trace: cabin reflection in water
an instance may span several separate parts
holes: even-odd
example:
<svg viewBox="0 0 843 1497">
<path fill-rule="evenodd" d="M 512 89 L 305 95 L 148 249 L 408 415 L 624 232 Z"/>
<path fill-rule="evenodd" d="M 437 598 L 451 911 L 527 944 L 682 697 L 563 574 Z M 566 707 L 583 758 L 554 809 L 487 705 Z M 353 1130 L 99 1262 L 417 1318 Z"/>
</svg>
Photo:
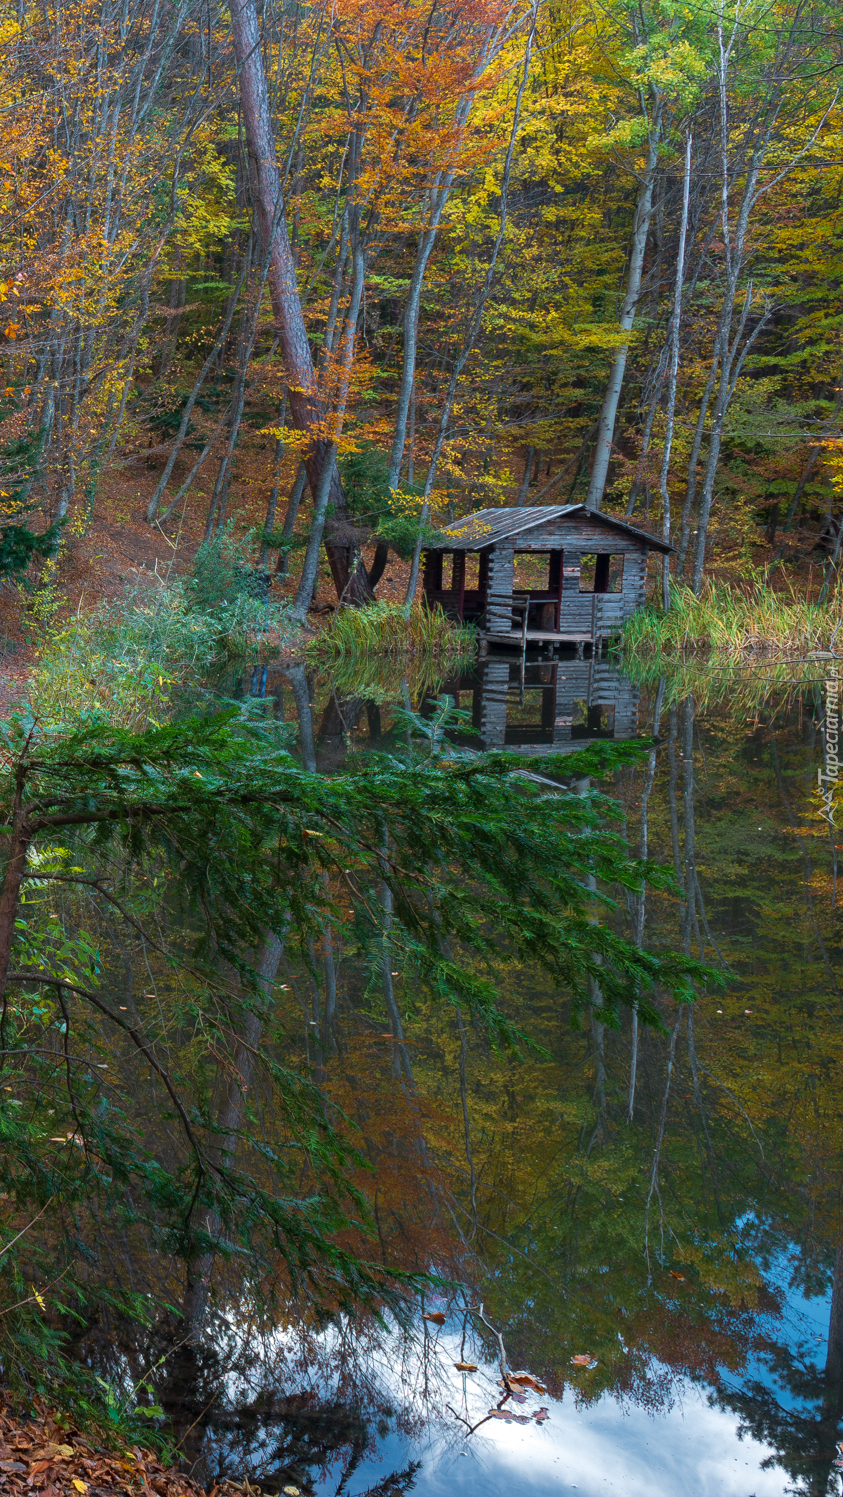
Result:
<svg viewBox="0 0 843 1497">
<path fill-rule="evenodd" d="M 439 694 L 449 694 L 461 710 L 471 712 L 472 727 L 485 750 L 509 748 L 528 754 L 562 753 L 580 748 L 586 741 L 630 739 L 637 731 L 639 689 L 613 665 L 599 657 L 586 660 L 562 658 L 520 661 L 511 657 L 490 656 L 478 662 L 470 672 L 443 684 Z M 479 746 L 477 736 L 465 733 L 452 735 L 467 746 Z"/>
</svg>

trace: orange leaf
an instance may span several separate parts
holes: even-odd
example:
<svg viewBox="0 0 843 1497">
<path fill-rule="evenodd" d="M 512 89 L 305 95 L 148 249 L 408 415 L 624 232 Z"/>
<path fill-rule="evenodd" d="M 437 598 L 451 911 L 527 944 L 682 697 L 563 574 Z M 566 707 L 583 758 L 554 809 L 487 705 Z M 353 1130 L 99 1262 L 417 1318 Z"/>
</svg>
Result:
<svg viewBox="0 0 843 1497">
<path fill-rule="evenodd" d="M 546 1389 L 537 1379 L 527 1372 L 516 1372 L 507 1374 L 507 1381 L 511 1385 L 530 1388 L 540 1393 L 544 1393 Z"/>
</svg>

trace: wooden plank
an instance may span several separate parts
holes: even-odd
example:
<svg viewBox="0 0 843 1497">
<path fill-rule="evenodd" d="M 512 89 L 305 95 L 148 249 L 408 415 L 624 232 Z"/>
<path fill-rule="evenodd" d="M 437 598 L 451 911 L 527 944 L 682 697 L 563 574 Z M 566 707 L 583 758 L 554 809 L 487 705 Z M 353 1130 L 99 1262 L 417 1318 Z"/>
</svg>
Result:
<svg viewBox="0 0 843 1497">
<path fill-rule="evenodd" d="M 560 633 L 529 630 L 527 634 L 527 642 L 533 641 L 546 642 L 590 642 L 594 639 L 590 632 L 576 633 L 564 630 Z M 511 641 L 520 644 L 522 640 L 522 630 L 513 630 L 493 633 L 487 629 L 484 634 L 491 642 L 502 641 Z"/>
<path fill-rule="evenodd" d="M 582 552 L 632 555 L 645 554 L 651 549 L 643 542 L 619 532 L 613 531 L 594 522 L 574 522 L 562 519 L 532 529 L 513 538 L 514 550 L 521 552 L 576 549 Z"/>
</svg>

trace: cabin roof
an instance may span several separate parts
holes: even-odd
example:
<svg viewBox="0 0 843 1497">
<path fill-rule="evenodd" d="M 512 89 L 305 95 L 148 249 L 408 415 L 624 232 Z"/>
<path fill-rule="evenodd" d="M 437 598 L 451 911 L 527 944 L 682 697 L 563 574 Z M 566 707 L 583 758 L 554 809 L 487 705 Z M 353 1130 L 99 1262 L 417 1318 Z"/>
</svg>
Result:
<svg viewBox="0 0 843 1497">
<path fill-rule="evenodd" d="M 563 518 L 588 520 L 625 534 L 641 542 L 644 546 L 666 553 L 673 549 L 662 540 L 612 517 L 586 508 L 583 503 L 562 506 L 514 507 L 499 509 L 489 509 L 474 513 L 441 529 L 439 533 L 447 538 L 445 544 L 425 549 L 474 551 L 482 550 L 503 540 L 514 538 L 534 528 Z"/>
</svg>

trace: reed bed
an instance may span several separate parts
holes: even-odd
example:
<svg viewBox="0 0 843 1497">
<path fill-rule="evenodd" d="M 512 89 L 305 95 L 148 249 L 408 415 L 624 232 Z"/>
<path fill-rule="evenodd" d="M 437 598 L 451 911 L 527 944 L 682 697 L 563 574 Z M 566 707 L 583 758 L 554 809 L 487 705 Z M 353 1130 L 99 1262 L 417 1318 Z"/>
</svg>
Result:
<svg viewBox="0 0 843 1497">
<path fill-rule="evenodd" d="M 344 696 L 359 696 L 381 703 L 435 694 L 443 681 L 470 665 L 476 654 L 476 639 L 473 629 L 454 625 L 439 608 L 431 610 L 423 605 L 415 607 L 407 618 L 401 605 L 383 601 L 365 608 L 344 608 L 335 615 L 331 624 L 309 645 L 306 654 L 310 667 L 330 678 L 333 690 Z"/>
<path fill-rule="evenodd" d="M 805 660 L 814 653 L 831 651 L 843 624 L 843 592 L 838 590 L 823 604 L 800 599 L 793 593 L 775 592 L 763 578 L 740 588 L 711 582 L 698 598 L 688 588 L 676 587 L 672 590 L 672 607 L 667 613 L 650 605 L 634 614 L 625 627 L 620 644 L 624 661 L 657 656 L 679 658 L 717 656 L 734 660 L 775 661 Z M 843 632 L 839 638 L 843 654 Z"/>
<path fill-rule="evenodd" d="M 427 662 L 445 674 L 474 656 L 476 648 L 473 631 L 467 627 L 454 625 L 440 608 L 430 609 L 423 605 L 414 608 L 407 617 L 401 604 L 383 601 L 361 608 L 342 608 L 334 615 L 333 620 L 308 648 L 308 656 L 321 670 L 369 660 L 389 661 L 399 665 L 409 662 Z"/>
</svg>

